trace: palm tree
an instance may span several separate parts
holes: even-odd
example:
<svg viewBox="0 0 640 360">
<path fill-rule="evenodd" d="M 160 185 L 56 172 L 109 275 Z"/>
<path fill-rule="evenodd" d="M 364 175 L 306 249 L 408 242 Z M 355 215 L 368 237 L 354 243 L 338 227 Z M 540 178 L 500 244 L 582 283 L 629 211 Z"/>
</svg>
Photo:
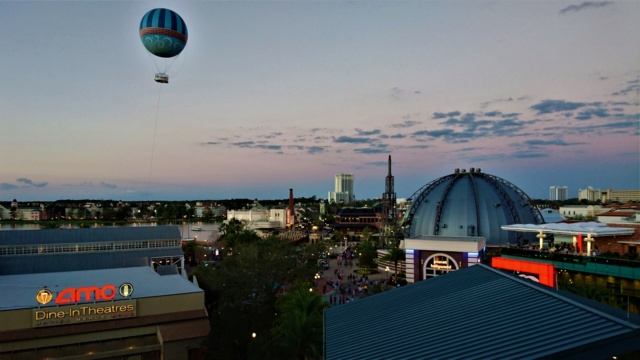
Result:
<svg viewBox="0 0 640 360">
<path fill-rule="evenodd" d="M 276 305 L 281 316 L 276 320 L 276 324 L 272 331 L 275 342 L 287 353 L 291 355 L 291 358 L 302 359 L 319 359 L 322 355 L 323 333 L 323 310 L 330 305 L 324 302 L 319 294 L 309 290 L 309 284 L 305 283 L 298 283 L 294 290 L 286 294 L 279 298 Z"/>
<path fill-rule="evenodd" d="M 386 261 L 392 261 L 394 264 L 394 276 L 397 284 L 398 278 L 397 274 L 398 274 L 397 268 L 398 266 L 398 262 L 403 261 L 406 259 L 405 252 L 403 249 L 396 247 L 392 247 L 394 248 L 389 249 L 388 253 L 384 255 L 381 259 L 381 260 Z"/>
</svg>

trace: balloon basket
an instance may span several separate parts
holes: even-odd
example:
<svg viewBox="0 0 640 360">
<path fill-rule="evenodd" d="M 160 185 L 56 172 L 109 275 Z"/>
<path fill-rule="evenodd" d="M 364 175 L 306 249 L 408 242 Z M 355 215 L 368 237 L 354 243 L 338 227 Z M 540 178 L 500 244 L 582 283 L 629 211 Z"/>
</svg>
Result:
<svg viewBox="0 0 640 360">
<path fill-rule="evenodd" d="M 165 83 L 165 84 L 169 82 L 169 76 L 163 73 L 156 73 L 155 76 L 154 80 L 159 83 Z"/>
</svg>

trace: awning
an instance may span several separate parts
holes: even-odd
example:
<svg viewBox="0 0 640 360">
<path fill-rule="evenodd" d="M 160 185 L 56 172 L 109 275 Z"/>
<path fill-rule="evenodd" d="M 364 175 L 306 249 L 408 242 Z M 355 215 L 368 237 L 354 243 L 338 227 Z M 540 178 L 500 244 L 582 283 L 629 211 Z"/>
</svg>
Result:
<svg viewBox="0 0 640 360">
<path fill-rule="evenodd" d="M 534 224 L 523 224 L 503 225 L 501 228 L 508 231 L 544 233 L 554 234 L 571 235 L 589 234 L 593 237 L 611 236 L 632 235 L 635 233 L 635 229 L 629 228 L 607 227 L 605 223 L 591 222 L 581 222 L 577 223 L 568 223 Z"/>
</svg>

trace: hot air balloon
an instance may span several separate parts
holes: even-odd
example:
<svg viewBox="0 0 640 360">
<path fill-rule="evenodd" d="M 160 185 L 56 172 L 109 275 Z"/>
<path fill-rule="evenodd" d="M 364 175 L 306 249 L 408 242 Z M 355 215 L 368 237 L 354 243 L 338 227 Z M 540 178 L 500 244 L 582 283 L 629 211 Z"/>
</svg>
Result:
<svg viewBox="0 0 640 360">
<path fill-rule="evenodd" d="M 168 83 L 168 76 L 166 73 L 176 56 L 180 54 L 186 46 L 188 35 L 186 24 L 178 14 L 171 10 L 163 8 L 158 8 L 148 11 L 141 20 L 139 33 L 142 42 L 147 51 L 152 55 L 159 58 L 159 61 L 153 61 L 156 65 L 158 72 L 155 76 L 155 81 L 162 83 Z"/>
</svg>

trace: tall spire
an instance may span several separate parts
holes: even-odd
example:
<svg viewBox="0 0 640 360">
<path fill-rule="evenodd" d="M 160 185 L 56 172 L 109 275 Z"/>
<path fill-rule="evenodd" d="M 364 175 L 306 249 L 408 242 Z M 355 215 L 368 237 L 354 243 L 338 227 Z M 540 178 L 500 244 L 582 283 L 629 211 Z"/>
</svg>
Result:
<svg viewBox="0 0 640 360">
<path fill-rule="evenodd" d="M 392 174 L 392 168 L 391 155 L 389 155 L 388 160 L 388 174 L 385 180 L 385 191 L 382 197 L 382 221 L 385 227 L 389 227 L 394 228 L 397 220 L 396 201 L 396 194 L 394 188 L 394 178 Z"/>
</svg>

